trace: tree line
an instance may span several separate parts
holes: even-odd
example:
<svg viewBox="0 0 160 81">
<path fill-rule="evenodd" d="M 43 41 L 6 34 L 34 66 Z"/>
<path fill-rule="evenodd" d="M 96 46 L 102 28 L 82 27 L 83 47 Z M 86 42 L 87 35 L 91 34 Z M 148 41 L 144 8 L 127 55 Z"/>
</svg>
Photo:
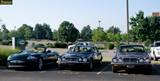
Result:
<svg viewBox="0 0 160 81">
<path fill-rule="evenodd" d="M 52 30 L 49 24 L 44 23 L 42 24 L 36 24 L 35 27 L 29 26 L 31 25 L 24 24 L 21 26 L 16 30 L 8 30 L 5 25 L 1 25 L 0 36 L 0 40 L 11 40 L 11 37 L 16 37 L 21 38 L 27 40 L 33 39 L 37 39 L 41 40 L 42 39 L 46 39 L 50 40 L 66 42 L 66 43 L 70 42 L 74 42 L 78 39 L 83 39 L 84 41 L 103 42 L 126 42 L 127 38 L 127 34 L 123 33 L 120 32 L 122 31 L 118 28 L 120 27 L 112 26 L 110 27 L 106 30 L 105 30 L 101 27 L 97 27 L 94 29 L 90 29 L 93 28 L 89 25 L 83 27 L 81 31 L 76 28 L 74 24 L 68 21 L 64 21 L 58 26 L 60 27 L 56 30 Z M 143 42 L 147 41 L 148 42 L 152 42 L 160 40 L 160 17 L 154 16 L 144 16 L 144 12 L 143 11 L 139 11 L 136 15 L 130 18 L 130 25 L 131 27 L 129 31 L 129 41 L 134 42 Z"/>
</svg>

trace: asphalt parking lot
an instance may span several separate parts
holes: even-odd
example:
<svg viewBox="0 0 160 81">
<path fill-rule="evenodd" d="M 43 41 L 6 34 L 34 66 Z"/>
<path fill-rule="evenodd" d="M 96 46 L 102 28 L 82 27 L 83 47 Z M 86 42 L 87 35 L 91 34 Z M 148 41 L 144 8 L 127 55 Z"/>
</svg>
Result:
<svg viewBox="0 0 160 81">
<path fill-rule="evenodd" d="M 51 66 L 47 67 L 42 71 L 23 70 L 9 70 L 5 68 L 1 68 L 0 71 L 0 81 L 150 81 L 154 80 L 155 81 L 159 81 L 160 73 L 160 65 L 156 64 L 153 64 L 152 67 L 152 74 L 149 75 L 139 71 L 135 71 L 127 72 L 123 71 L 118 73 L 113 73 L 111 69 L 110 61 L 104 60 L 103 64 L 100 66 L 96 66 L 96 68 L 92 71 L 88 71 L 84 69 L 76 68 L 74 69 L 68 68 L 64 70 L 58 70 L 57 66 Z M 102 51 L 104 57 L 112 57 L 113 55 L 113 51 L 104 51 L 106 50 Z"/>
</svg>

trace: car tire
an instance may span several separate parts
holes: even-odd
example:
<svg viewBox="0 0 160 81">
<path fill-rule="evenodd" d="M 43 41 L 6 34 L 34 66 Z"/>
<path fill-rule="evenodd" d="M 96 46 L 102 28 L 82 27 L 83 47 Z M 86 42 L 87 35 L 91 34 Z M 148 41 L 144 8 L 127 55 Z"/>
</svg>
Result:
<svg viewBox="0 0 160 81">
<path fill-rule="evenodd" d="M 153 59 L 154 61 L 158 61 L 158 57 L 157 59 L 155 55 Z"/>
<path fill-rule="evenodd" d="M 90 61 L 89 66 L 88 64 L 88 68 L 91 72 L 92 71 L 94 67 L 93 62 L 94 61 Z"/>
<path fill-rule="evenodd" d="M 113 66 L 112 67 L 112 72 L 117 73 L 118 69 Z"/>
<path fill-rule="evenodd" d="M 38 59 L 38 64 L 37 62 L 38 66 L 37 64 L 37 70 L 43 70 L 43 65 L 44 67 L 43 60 L 42 59 Z"/>
</svg>

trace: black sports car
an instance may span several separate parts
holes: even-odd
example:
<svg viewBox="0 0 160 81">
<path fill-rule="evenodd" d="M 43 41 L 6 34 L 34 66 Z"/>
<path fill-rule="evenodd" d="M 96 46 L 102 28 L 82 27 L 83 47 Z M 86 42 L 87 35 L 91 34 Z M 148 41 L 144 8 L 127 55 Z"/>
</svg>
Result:
<svg viewBox="0 0 160 81">
<path fill-rule="evenodd" d="M 94 68 L 94 64 L 97 63 L 102 63 L 102 58 L 103 58 L 101 53 L 100 53 L 96 47 L 92 46 L 77 45 L 75 46 L 68 50 L 69 51 L 59 57 L 57 62 L 59 67 L 59 69 L 63 69 L 68 66 L 69 67 L 74 66 L 74 67 L 78 66 L 76 67 L 82 67 L 82 69 L 84 65 L 85 66 L 89 69 L 92 70 Z"/>
<path fill-rule="evenodd" d="M 37 52 L 29 51 L 25 50 L 19 53 L 10 55 L 7 60 L 8 61 L 7 66 L 9 68 L 15 68 L 13 69 L 18 68 L 25 68 L 23 67 L 38 69 L 38 70 L 42 70 L 43 68 L 43 66 L 50 64 L 56 63 L 57 59 L 58 61 L 59 54 L 56 52 L 51 52 L 49 49 L 47 52 L 45 48 L 45 51 L 41 52 Z"/>
<path fill-rule="evenodd" d="M 117 50 L 116 54 L 112 59 L 112 63 L 111 61 L 112 67 L 112 71 L 115 72 L 116 72 L 121 69 L 127 70 L 130 69 L 140 69 L 145 71 L 149 73 L 150 71 L 151 73 L 151 58 L 150 58 L 148 53 L 146 51 L 143 45 L 121 45 Z"/>
</svg>

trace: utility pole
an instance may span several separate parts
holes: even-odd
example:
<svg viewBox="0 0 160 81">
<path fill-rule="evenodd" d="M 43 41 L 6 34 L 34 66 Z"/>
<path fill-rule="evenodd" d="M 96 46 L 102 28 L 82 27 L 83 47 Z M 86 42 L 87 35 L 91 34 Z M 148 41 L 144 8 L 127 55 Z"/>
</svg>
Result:
<svg viewBox="0 0 160 81">
<path fill-rule="evenodd" d="M 101 27 L 101 21 L 99 19 L 98 24 L 99 22 L 99 27 Z"/>
<path fill-rule="evenodd" d="M 126 9 L 127 21 L 127 44 L 129 44 L 129 0 L 126 0 Z"/>
</svg>

